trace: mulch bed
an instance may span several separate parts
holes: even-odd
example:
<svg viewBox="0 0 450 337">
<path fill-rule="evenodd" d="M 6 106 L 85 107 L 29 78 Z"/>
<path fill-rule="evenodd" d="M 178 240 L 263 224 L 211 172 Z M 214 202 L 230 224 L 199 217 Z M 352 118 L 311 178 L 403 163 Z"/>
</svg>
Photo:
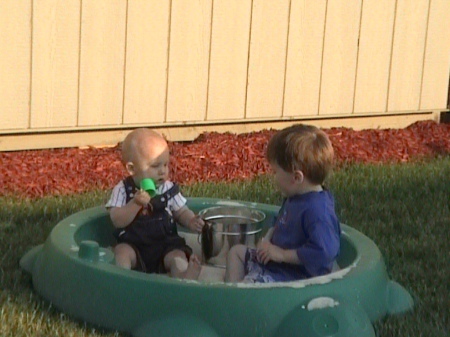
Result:
<svg viewBox="0 0 450 337">
<path fill-rule="evenodd" d="M 9 152 L 0 153 L 0 195 L 11 195 L 34 198 L 49 195 L 64 195 L 89 191 L 95 189 L 111 189 L 126 173 L 120 160 L 120 150 L 117 146 L 110 148 L 92 148 L 84 149 L 74 148 Z M 270 129 L 263 131 L 237 135 L 230 133 L 203 133 L 193 142 L 170 142 L 171 157 L 171 179 L 181 184 L 187 184 L 195 182 L 207 182 L 228 181 L 251 178 L 268 172 L 269 166 L 265 159 L 265 150 L 268 141 L 275 131 Z M 334 146 L 337 166 L 347 162 L 372 163 L 405 162 L 450 154 L 450 124 L 441 124 L 431 121 L 416 122 L 405 129 L 362 130 L 358 131 L 347 128 L 335 128 L 325 129 Z"/>
</svg>

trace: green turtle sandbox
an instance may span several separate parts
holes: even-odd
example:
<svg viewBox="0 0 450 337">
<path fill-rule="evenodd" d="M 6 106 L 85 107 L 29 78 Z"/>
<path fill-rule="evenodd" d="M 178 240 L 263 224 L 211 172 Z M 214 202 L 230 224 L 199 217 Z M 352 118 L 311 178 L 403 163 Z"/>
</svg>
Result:
<svg viewBox="0 0 450 337">
<path fill-rule="evenodd" d="M 125 332 L 137 337 L 160 336 L 247 336 L 273 336 L 279 337 L 295 335 L 309 337 L 374 337 L 372 322 L 386 315 L 405 312 L 413 307 L 412 298 L 403 287 L 388 278 L 384 262 L 379 250 L 372 240 L 349 226 L 342 225 L 341 251 L 338 261 L 340 269 L 328 275 L 294 282 L 266 284 L 229 284 L 218 281 L 191 281 L 170 278 L 164 275 L 149 274 L 121 269 L 114 265 L 114 256 L 109 247 L 115 243 L 112 234 L 113 229 L 108 214 L 103 207 L 96 207 L 71 215 L 57 224 L 44 244 L 33 248 L 20 261 L 21 267 L 31 274 L 35 290 L 56 307 L 75 318 L 100 326 Z M 206 208 L 221 205 L 238 205 L 257 209 L 267 214 L 262 226 L 267 230 L 279 210 L 278 206 L 245 202 L 203 198 L 190 198 L 187 204 L 196 212 Z M 181 235 L 197 237 L 197 234 L 180 233 Z M 190 244 L 196 244 L 198 240 L 189 240 Z"/>
</svg>

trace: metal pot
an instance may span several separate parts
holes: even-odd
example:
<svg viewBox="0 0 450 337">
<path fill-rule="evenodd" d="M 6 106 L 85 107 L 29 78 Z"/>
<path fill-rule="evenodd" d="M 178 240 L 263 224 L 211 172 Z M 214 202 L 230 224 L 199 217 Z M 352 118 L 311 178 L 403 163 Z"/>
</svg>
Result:
<svg viewBox="0 0 450 337">
<path fill-rule="evenodd" d="M 230 248 L 237 244 L 242 244 L 254 247 L 260 237 L 262 229 L 262 223 L 265 218 L 265 213 L 252 208 L 240 206 L 217 206 L 204 209 L 198 213 L 204 219 L 206 224 L 201 237 L 202 249 L 203 256 L 207 263 L 216 266 L 225 268 L 226 263 L 226 256 Z"/>
</svg>

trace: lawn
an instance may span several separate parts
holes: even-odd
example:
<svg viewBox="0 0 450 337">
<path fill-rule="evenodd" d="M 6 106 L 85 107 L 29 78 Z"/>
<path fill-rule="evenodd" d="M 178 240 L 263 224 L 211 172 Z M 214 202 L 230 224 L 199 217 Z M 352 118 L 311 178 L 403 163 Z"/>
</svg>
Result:
<svg viewBox="0 0 450 337">
<path fill-rule="evenodd" d="M 378 336 L 412 336 L 443 337 L 449 335 L 449 283 L 450 276 L 449 267 L 450 187 L 450 156 L 417 163 L 382 165 L 346 165 L 337 169 L 327 184 L 336 197 L 337 211 L 341 221 L 361 231 L 372 239 L 379 247 L 385 259 L 390 277 L 405 287 L 413 296 L 415 302 L 414 311 L 401 315 L 389 316 L 375 323 L 375 328 Z M 0 336 L 123 336 L 119 333 L 107 331 L 77 321 L 53 308 L 51 304 L 41 299 L 33 290 L 30 276 L 19 268 L 18 261 L 30 248 L 43 242 L 58 221 L 79 210 L 103 204 L 109 191 L 98 191 L 67 197 L 50 197 L 20 200 L 10 196 L 0 196 Z M 281 200 L 279 194 L 273 188 L 270 177 L 261 176 L 250 181 L 231 183 L 203 183 L 183 187 L 184 194 L 188 196 L 216 197 L 279 204 Z"/>
</svg>

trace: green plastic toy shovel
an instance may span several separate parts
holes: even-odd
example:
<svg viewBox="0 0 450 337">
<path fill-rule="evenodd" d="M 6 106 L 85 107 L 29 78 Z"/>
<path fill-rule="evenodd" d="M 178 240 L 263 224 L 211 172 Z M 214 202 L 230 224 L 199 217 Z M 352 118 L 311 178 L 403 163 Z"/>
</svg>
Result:
<svg viewBox="0 0 450 337">
<path fill-rule="evenodd" d="M 146 178 L 140 181 L 140 188 L 148 193 L 149 193 L 150 196 L 153 197 L 156 195 L 156 186 L 152 178 Z"/>
</svg>

